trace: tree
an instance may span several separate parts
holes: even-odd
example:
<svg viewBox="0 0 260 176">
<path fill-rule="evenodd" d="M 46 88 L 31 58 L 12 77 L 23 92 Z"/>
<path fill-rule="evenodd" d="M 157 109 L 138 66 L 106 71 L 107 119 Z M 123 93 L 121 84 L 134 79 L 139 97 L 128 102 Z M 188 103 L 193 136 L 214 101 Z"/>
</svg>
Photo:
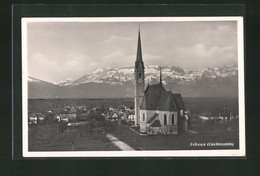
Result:
<svg viewBox="0 0 260 176">
<path fill-rule="evenodd" d="M 105 117 L 102 115 L 97 115 L 95 119 L 97 121 L 103 123 L 105 122 Z"/>
<path fill-rule="evenodd" d="M 45 122 L 52 122 L 54 119 L 54 113 L 49 113 L 46 115 L 46 119 Z"/>
<path fill-rule="evenodd" d="M 78 136 L 79 137 L 76 131 L 71 131 L 68 133 L 66 133 L 66 137 L 67 141 L 71 143 L 72 151 L 76 150 L 75 149 L 75 145 L 78 140 Z"/>
<path fill-rule="evenodd" d="M 59 130 L 63 135 L 64 129 L 65 131 L 67 127 L 67 123 L 62 121 L 59 123 Z"/>
</svg>

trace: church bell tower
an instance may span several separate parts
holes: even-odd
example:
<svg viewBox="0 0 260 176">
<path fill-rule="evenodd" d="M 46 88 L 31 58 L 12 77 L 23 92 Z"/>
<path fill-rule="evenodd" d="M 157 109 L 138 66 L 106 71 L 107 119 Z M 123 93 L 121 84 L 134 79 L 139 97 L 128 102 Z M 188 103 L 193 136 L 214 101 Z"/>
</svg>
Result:
<svg viewBox="0 0 260 176">
<path fill-rule="evenodd" d="M 142 53 L 141 44 L 140 31 L 140 27 L 139 29 L 138 36 L 137 53 L 135 64 L 135 68 L 134 72 L 135 76 L 135 126 L 139 126 L 140 124 L 140 105 L 141 105 L 144 94 L 145 83 L 144 82 L 144 64 L 142 60 Z"/>
</svg>

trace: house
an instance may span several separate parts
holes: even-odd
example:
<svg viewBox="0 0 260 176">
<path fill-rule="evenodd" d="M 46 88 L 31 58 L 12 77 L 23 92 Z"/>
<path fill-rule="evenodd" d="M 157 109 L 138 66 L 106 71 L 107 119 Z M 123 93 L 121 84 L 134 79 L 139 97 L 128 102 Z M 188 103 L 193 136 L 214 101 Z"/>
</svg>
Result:
<svg viewBox="0 0 260 176">
<path fill-rule="evenodd" d="M 57 122 L 60 122 L 61 120 L 61 118 L 59 114 L 57 115 L 55 115 L 53 120 Z"/>
<path fill-rule="evenodd" d="M 59 114 L 54 117 L 59 121 L 57 122 L 75 122 L 76 120 L 76 114 Z"/>
<path fill-rule="evenodd" d="M 27 120 L 29 120 L 29 124 L 33 124 L 44 123 L 46 118 L 46 115 L 45 115 L 41 113 L 32 113 L 29 115 L 29 119 Z"/>
<path fill-rule="evenodd" d="M 115 109 L 113 107 L 109 107 L 109 111 L 114 111 Z"/>
<path fill-rule="evenodd" d="M 111 121 L 117 121 L 119 119 L 119 115 L 116 113 L 115 113 L 111 116 L 110 117 Z"/>
<path fill-rule="evenodd" d="M 121 120 L 126 120 L 127 118 L 126 114 L 122 114 L 121 116 Z"/>
<path fill-rule="evenodd" d="M 135 116 L 133 115 L 129 115 L 128 117 L 128 121 L 133 121 L 134 123 L 135 119 Z"/>
<path fill-rule="evenodd" d="M 37 119 L 38 119 L 35 113 L 31 113 L 33 114 L 30 114 L 28 120 L 30 125 L 31 124 L 37 124 Z"/>
</svg>

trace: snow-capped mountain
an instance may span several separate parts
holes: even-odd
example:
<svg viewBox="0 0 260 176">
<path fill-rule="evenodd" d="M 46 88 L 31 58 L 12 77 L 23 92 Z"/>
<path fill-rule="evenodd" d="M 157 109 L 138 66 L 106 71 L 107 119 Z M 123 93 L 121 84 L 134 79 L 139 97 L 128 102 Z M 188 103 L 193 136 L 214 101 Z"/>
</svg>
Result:
<svg viewBox="0 0 260 176">
<path fill-rule="evenodd" d="M 55 84 L 61 86 L 65 86 L 70 85 L 74 82 L 73 81 L 71 78 L 66 78 L 68 79 L 58 81 L 53 84 Z"/>
<path fill-rule="evenodd" d="M 52 83 L 41 80 L 33 77 L 28 76 L 30 77 L 27 77 L 28 82 L 33 83 L 45 83 L 52 84 Z"/>
<path fill-rule="evenodd" d="M 29 97 L 32 98 L 111 98 L 134 97 L 134 67 L 129 67 L 127 68 L 100 68 L 91 73 L 92 74 L 85 75 L 75 81 L 68 79 L 54 83 L 49 83 L 32 77 L 28 77 L 29 87 Z M 237 96 L 238 92 L 238 67 L 231 65 L 226 65 L 224 66 L 214 67 L 198 70 L 189 71 L 179 67 L 171 66 L 162 66 L 162 77 L 165 88 L 176 93 L 182 93 L 183 96 L 190 96 L 205 97 L 211 96 L 216 97 L 223 96 Z M 160 67 L 156 65 L 145 66 L 145 84 L 153 84 L 158 83 Z"/>
<path fill-rule="evenodd" d="M 131 81 L 133 80 L 134 72 L 133 68 L 99 68 L 91 74 L 82 76 L 82 77 L 72 83 L 72 85 L 77 85 L 91 82 L 100 83 L 104 83 L 114 85 L 118 85 L 116 84 L 122 85 L 126 82 Z"/>
<path fill-rule="evenodd" d="M 184 84 L 184 85 L 193 83 L 196 81 L 206 79 L 218 79 L 230 77 L 237 75 L 237 67 L 230 65 L 226 65 L 228 66 L 213 67 L 205 69 L 192 71 L 188 71 L 183 69 L 179 67 L 169 66 L 161 66 L 162 72 L 163 84 L 171 83 L 175 83 Z M 67 85 L 78 85 L 92 82 L 99 83 L 104 83 L 112 85 L 122 85 L 128 82 L 132 82 L 134 79 L 134 67 L 129 67 L 127 68 L 99 68 L 91 74 L 85 75 L 75 81 L 66 82 L 66 86 Z M 145 66 L 145 76 L 146 82 L 154 83 L 159 80 L 159 71 L 160 67 L 155 65 Z M 65 84 L 58 84 L 64 86 Z"/>
</svg>

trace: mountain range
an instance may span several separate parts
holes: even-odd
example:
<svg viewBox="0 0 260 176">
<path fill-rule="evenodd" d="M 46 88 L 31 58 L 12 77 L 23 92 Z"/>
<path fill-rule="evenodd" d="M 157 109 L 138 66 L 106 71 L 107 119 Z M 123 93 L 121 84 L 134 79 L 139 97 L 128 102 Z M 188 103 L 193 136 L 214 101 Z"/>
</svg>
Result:
<svg viewBox="0 0 260 176">
<path fill-rule="evenodd" d="M 68 79 L 59 81 L 54 83 L 47 82 L 33 77 L 28 77 L 28 94 L 29 98 L 115 98 L 134 97 L 134 67 L 128 67 L 126 68 L 99 68 L 90 74 L 85 75 L 76 80 Z M 166 89 L 170 90 L 174 93 L 180 93 L 185 97 L 223 97 L 227 96 L 236 97 L 238 94 L 238 68 L 233 65 L 224 65 L 226 66 L 212 67 L 192 71 L 186 70 L 180 67 L 170 66 L 161 66 L 163 83 Z M 145 88 L 148 84 L 155 84 L 159 82 L 159 74 L 160 66 L 156 65 L 145 66 Z"/>
</svg>

